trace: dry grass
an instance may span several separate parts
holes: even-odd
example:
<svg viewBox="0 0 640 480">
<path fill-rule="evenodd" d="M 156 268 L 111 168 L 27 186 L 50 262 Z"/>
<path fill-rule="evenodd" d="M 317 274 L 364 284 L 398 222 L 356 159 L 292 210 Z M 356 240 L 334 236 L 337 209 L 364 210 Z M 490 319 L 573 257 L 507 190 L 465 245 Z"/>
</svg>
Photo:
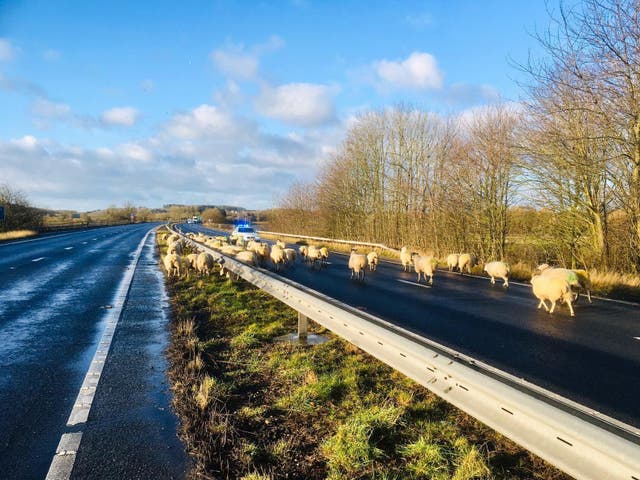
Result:
<svg viewBox="0 0 640 480">
<path fill-rule="evenodd" d="M 17 239 L 30 237 L 35 236 L 38 234 L 36 231 L 30 230 L 16 230 L 18 231 L 0 232 L 0 241 L 12 240 Z"/>
</svg>

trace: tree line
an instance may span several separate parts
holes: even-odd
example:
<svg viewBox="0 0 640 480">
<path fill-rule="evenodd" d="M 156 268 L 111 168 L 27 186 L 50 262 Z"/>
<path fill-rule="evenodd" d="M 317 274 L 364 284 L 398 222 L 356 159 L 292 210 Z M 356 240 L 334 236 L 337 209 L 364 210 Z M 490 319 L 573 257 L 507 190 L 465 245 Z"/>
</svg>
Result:
<svg viewBox="0 0 640 480">
<path fill-rule="evenodd" d="M 527 75 L 523 98 L 518 104 L 495 104 L 465 116 L 444 116 L 402 105 L 361 115 L 347 133 L 344 141 L 313 182 L 294 184 L 269 216 L 271 228 L 310 234 L 382 242 L 392 246 L 409 245 L 429 251 L 440 257 L 452 252 L 472 251 L 485 261 L 495 259 L 534 262 L 548 261 L 574 267 L 611 269 L 640 273 L 640 2 L 633 0 L 586 0 L 572 10 L 562 6 L 547 32 L 536 36 L 547 55 L 519 66 Z"/>
</svg>

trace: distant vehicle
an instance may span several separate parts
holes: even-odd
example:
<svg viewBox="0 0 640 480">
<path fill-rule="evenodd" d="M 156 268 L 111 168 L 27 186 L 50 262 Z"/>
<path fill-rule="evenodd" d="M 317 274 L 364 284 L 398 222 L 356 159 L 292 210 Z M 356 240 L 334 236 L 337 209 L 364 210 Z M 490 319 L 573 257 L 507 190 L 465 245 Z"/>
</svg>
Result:
<svg viewBox="0 0 640 480">
<path fill-rule="evenodd" d="M 241 239 L 246 242 L 246 241 L 253 240 L 259 241 L 260 237 L 254 229 L 254 228 L 249 225 L 240 225 L 235 227 L 230 236 L 230 240 L 235 241 Z"/>
</svg>

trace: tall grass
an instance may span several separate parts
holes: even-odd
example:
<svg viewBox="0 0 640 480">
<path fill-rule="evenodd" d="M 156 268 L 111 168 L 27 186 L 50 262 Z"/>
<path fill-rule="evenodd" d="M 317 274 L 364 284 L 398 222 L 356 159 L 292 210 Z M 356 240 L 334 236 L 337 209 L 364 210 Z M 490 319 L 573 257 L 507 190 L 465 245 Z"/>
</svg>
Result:
<svg viewBox="0 0 640 480">
<path fill-rule="evenodd" d="M 35 236 L 38 234 L 36 231 L 30 230 L 15 230 L 17 231 L 0 232 L 0 241 L 12 240 L 17 239 L 30 237 Z"/>
</svg>

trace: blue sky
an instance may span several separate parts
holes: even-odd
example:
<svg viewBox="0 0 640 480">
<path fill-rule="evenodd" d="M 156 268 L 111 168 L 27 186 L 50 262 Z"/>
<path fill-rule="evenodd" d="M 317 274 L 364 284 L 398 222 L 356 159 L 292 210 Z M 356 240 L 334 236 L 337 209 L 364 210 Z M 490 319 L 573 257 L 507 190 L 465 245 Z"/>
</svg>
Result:
<svg viewBox="0 0 640 480">
<path fill-rule="evenodd" d="M 0 1 L 0 181 L 23 191 L 33 204 L 47 208 L 94 209 L 131 202 L 152 208 L 167 203 L 213 203 L 238 204 L 250 208 L 268 208 L 294 181 L 311 179 L 339 145 L 351 119 L 364 111 L 405 103 L 437 113 L 459 114 L 501 99 L 516 102 L 521 95 L 516 80 L 522 76 L 508 61 L 525 62 L 529 53 L 540 54 L 530 33 L 547 28 L 548 18 L 544 1 L 506 1 L 342 2 L 305 0 L 273 2 L 164 2 Z"/>
</svg>

